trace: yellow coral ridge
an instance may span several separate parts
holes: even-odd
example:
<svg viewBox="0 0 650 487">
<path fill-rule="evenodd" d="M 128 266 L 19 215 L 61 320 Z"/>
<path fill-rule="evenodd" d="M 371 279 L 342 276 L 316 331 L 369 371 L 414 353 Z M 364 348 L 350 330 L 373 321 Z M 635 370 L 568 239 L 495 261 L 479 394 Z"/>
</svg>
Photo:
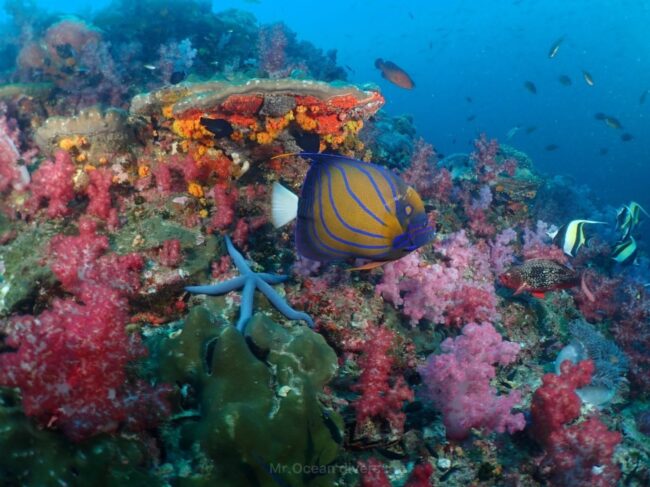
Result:
<svg viewBox="0 0 650 487">
<path fill-rule="evenodd" d="M 195 197 L 200 198 L 202 198 L 204 195 L 203 189 L 200 184 L 199 184 L 195 182 L 192 182 L 188 184 L 188 193 Z"/>
<path fill-rule="evenodd" d="M 202 126 L 199 119 L 175 119 L 172 124 L 172 131 L 176 134 L 187 139 L 200 139 L 206 137 L 211 137 L 212 135 L 209 131 Z"/>
</svg>

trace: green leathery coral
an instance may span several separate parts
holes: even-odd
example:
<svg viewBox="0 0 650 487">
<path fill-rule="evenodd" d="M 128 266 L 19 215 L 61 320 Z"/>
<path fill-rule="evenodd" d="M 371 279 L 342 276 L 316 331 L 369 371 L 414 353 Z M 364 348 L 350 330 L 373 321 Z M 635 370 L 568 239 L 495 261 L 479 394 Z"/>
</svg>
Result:
<svg viewBox="0 0 650 487">
<path fill-rule="evenodd" d="M 293 486 L 331 486 L 337 470 L 325 468 L 337 460 L 342 426 L 338 414 L 327 410 L 319 403 L 318 394 L 337 371 L 337 356 L 321 336 L 302 326 L 286 329 L 262 315 L 255 315 L 248 325 L 245 337 L 231 324 L 216 324 L 213 315 L 205 306 L 196 306 L 190 311 L 181 332 L 174 332 L 159 347 L 162 380 L 194 387 L 200 414 L 184 420 L 180 432 L 180 444 L 189 450 L 197 446 L 214 462 L 210 474 L 185 479 L 190 485 L 205 484 L 218 480 L 220 486 L 254 485 L 276 487 L 280 481 Z"/>
<path fill-rule="evenodd" d="M 82 480 L 84 485 L 111 486 L 147 486 L 158 485 L 157 480 L 150 472 L 148 448 L 146 444 L 133 438 L 102 435 L 80 444 L 71 444 L 59 433 L 42 429 L 34 425 L 24 414 L 15 393 L 9 389 L 0 389 L 0 482 L 2 486 L 68 486 L 79 485 Z"/>
</svg>

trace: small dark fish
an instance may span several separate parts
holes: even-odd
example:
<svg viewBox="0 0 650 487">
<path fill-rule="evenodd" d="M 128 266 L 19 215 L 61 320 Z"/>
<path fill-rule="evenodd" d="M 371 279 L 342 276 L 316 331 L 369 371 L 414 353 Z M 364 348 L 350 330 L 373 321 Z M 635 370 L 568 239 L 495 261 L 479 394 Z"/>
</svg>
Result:
<svg viewBox="0 0 650 487">
<path fill-rule="evenodd" d="M 469 96 L 466 96 L 465 99 L 468 103 L 473 103 L 473 99 Z"/>
<path fill-rule="evenodd" d="M 232 126 L 227 120 L 223 119 L 213 119 L 205 117 L 201 117 L 200 122 L 201 125 L 215 136 L 215 138 L 220 138 L 229 137 L 234 131 Z"/>
<path fill-rule="evenodd" d="M 558 53 L 560 47 L 563 41 L 564 37 L 560 38 L 554 42 L 550 49 L 549 48 L 548 56 L 550 59 L 555 58 Z"/>
<path fill-rule="evenodd" d="M 636 259 L 638 249 L 636 241 L 633 236 L 630 235 L 624 240 L 617 243 L 613 250 L 611 255 L 612 259 L 619 263 L 619 264 L 626 265 L 632 264 Z"/>
<path fill-rule="evenodd" d="M 432 50 L 433 46 L 433 42 L 431 41 L 429 41 L 428 46 L 429 50 Z"/>
<path fill-rule="evenodd" d="M 641 105 L 645 103 L 648 93 L 650 90 L 646 89 L 641 95 L 639 99 L 639 104 Z"/>
<path fill-rule="evenodd" d="M 385 61 L 378 57 L 375 62 L 375 67 L 380 70 L 383 77 L 395 85 L 405 89 L 411 89 L 415 87 L 415 84 L 411 77 L 401 68 L 391 61 Z"/>
<path fill-rule="evenodd" d="M 408 12 L 408 15 L 411 20 L 415 20 L 413 19 L 415 18 L 412 12 Z"/>
<path fill-rule="evenodd" d="M 622 128 L 622 125 L 620 121 L 616 118 L 612 116 L 606 116 L 603 120 L 608 127 L 612 128 L 617 130 Z"/>
<path fill-rule="evenodd" d="M 585 82 L 590 86 L 594 86 L 595 83 L 591 74 L 585 70 L 582 71 L 582 72 Z"/>
<path fill-rule="evenodd" d="M 558 77 L 558 81 L 564 86 L 568 86 L 572 85 L 572 81 L 570 77 L 566 75 L 561 75 Z"/>
<path fill-rule="evenodd" d="M 534 83 L 530 81 L 526 81 L 524 84 L 525 89 L 529 91 L 530 93 L 535 94 L 537 93 L 537 89 L 535 84 Z"/>
<path fill-rule="evenodd" d="M 471 115 L 466 118 L 466 119 L 469 123 L 470 122 L 476 119 L 476 115 Z"/>
<path fill-rule="evenodd" d="M 530 126 L 525 129 L 525 133 L 528 135 L 531 134 L 537 130 L 537 127 L 535 126 Z"/>
<path fill-rule="evenodd" d="M 595 114 L 594 117 L 596 120 L 606 120 L 604 119 L 608 116 L 607 115 L 601 112 L 599 112 Z"/>
<path fill-rule="evenodd" d="M 634 139 L 634 137 L 632 134 L 628 133 L 623 133 L 621 136 L 621 140 L 624 142 L 628 142 Z"/>
<path fill-rule="evenodd" d="M 355 72 L 350 66 L 346 64 L 345 67 L 346 69 L 352 73 L 356 73 Z"/>
<path fill-rule="evenodd" d="M 170 79 L 170 83 L 174 85 L 179 83 L 183 81 L 187 76 L 187 73 L 184 71 L 174 71 L 172 74 Z"/>
<path fill-rule="evenodd" d="M 601 148 L 599 151 L 599 155 L 603 156 L 607 155 L 609 151 L 608 148 Z"/>
<path fill-rule="evenodd" d="M 296 145 L 306 152 L 319 152 L 320 146 L 320 138 L 318 134 L 313 132 L 307 132 L 296 126 L 291 126 L 289 130 L 290 135 L 294 138 Z"/>
<path fill-rule="evenodd" d="M 547 259 L 530 259 L 520 265 L 512 267 L 504 273 L 499 276 L 499 282 L 504 286 L 515 291 L 514 296 L 529 291 L 534 297 L 543 298 L 545 292 L 563 289 L 568 289 L 578 285 L 580 281 L 577 272 L 572 269 L 553 260 Z"/>
<path fill-rule="evenodd" d="M 556 150 L 560 147 L 558 145 L 554 144 L 550 144 L 545 147 L 545 149 L 546 151 L 551 152 Z"/>
</svg>

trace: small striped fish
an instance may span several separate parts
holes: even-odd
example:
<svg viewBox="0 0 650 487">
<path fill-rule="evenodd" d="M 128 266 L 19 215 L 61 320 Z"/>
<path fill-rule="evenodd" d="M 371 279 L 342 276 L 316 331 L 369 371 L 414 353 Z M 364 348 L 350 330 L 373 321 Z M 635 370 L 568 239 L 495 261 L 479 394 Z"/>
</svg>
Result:
<svg viewBox="0 0 650 487">
<path fill-rule="evenodd" d="M 584 224 L 606 224 L 604 222 L 589 220 L 573 220 L 559 228 L 556 232 L 549 233 L 549 235 L 552 239 L 554 244 L 563 249 L 564 253 L 570 256 L 575 257 L 578 251 L 586 242 L 584 231 Z"/>
<path fill-rule="evenodd" d="M 402 257 L 433 239 L 434 231 L 429 225 L 422 201 L 416 191 L 387 169 L 374 164 L 333 154 L 300 153 L 312 161 L 299 198 L 277 182 L 273 187 L 272 220 L 277 228 L 297 218 L 295 234 L 297 251 L 302 256 L 319 261 L 332 261 L 350 258 L 364 258 L 375 262 L 362 268 L 371 268 Z"/>
</svg>

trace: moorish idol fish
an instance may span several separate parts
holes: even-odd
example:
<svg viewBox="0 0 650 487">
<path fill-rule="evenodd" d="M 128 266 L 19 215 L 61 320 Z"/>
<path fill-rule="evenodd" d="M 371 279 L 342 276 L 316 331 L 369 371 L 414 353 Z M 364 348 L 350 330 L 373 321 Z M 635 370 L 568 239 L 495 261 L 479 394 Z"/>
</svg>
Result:
<svg viewBox="0 0 650 487">
<path fill-rule="evenodd" d="M 619 263 L 623 265 L 627 265 L 632 263 L 635 261 L 637 254 L 637 246 L 636 241 L 633 236 L 628 236 L 625 240 L 621 241 L 617 244 L 613 250 L 611 255 L 612 259 Z"/>
<path fill-rule="evenodd" d="M 641 212 L 648 216 L 650 216 L 646 210 L 640 205 L 632 200 L 629 204 L 622 207 L 617 211 L 616 220 L 616 229 L 622 231 L 622 239 L 625 240 L 631 233 L 634 228 L 640 223 L 641 217 Z"/>
<path fill-rule="evenodd" d="M 302 152 L 300 156 L 311 159 L 312 163 L 308 171 L 299 197 L 277 182 L 273 185 L 272 204 L 272 221 L 276 229 L 297 218 L 295 236 L 297 252 L 304 257 L 318 261 L 333 261 L 354 258 L 368 259 L 373 262 L 356 269 L 369 269 L 400 258 L 429 242 L 434 237 L 434 230 L 429 224 L 422 200 L 416 191 L 388 169 L 378 165 L 334 154 Z"/>
<path fill-rule="evenodd" d="M 563 249 L 564 253 L 572 257 L 576 255 L 581 246 L 585 244 L 586 240 L 584 232 L 584 224 L 604 224 L 606 222 L 577 219 L 579 220 L 573 220 L 568 223 L 563 225 L 556 231 L 548 234 L 551 237 L 554 244 Z"/>
</svg>

